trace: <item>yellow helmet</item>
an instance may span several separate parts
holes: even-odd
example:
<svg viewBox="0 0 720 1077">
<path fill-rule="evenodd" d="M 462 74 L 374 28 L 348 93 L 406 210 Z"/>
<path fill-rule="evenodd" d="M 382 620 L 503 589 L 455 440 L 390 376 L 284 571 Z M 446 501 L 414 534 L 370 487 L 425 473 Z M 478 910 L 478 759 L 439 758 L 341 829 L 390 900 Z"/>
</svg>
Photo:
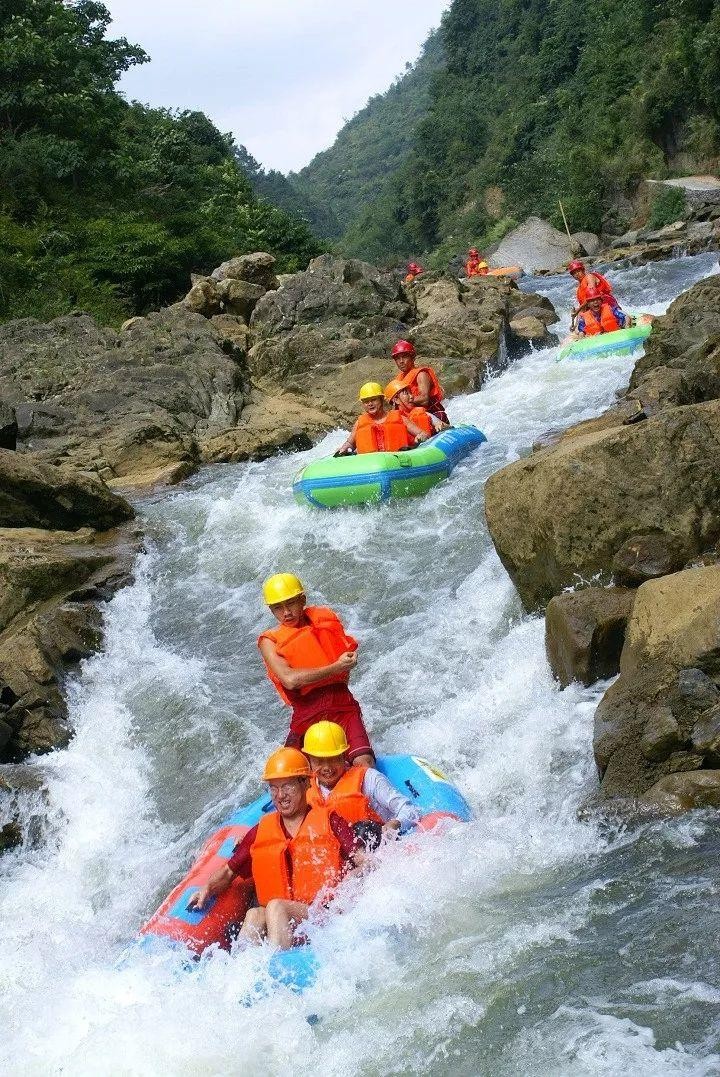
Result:
<svg viewBox="0 0 720 1077">
<path fill-rule="evenodd" d="M 302 752 L 295 748 L 284 747 L 276 750 L 267 758 L 262 777 L 264 781 L 278 779 L 310 776 L 310 767 L 308 761 Z"/>
<path fill-rule="evenodd" d="M 306 754 L 318 758 L 327 758 L 340 756 L 350 749 L 344 729 L 335 722 L 324 720 L 312 725 L 305 734 L 303 745 L 303 750 Z"/>
<path fill-rule="evenodd" d="M 292 599 L 304 593 L 303 583 L 295 575 L 288 573 L 280 573 L 272 576 L 265 581 L 262 589 L 264 601 L 270 606 Z"/>
<path fill-rule="evenodd" d="M 375 397 L 383 397 L 384 394 L 382 386 L 377 382 L 367 382 L 360 388 L 359 395 L 359 400 L 363 401 Z"/>
<path fill-rule="evenodd" d="M 392 401 L 399 391 L 405 387 L 404 382 L 400 379 L 394 379 L 389 382 L 385 388 L 384 393 L 385 398 L 388 402 Z"/>
</svg>

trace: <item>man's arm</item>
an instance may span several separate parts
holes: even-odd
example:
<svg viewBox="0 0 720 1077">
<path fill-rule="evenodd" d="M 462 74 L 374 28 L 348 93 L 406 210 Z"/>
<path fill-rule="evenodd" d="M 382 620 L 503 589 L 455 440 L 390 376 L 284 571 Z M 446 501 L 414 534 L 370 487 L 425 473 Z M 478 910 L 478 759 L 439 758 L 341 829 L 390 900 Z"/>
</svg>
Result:
<svg viewBox="0 0 720 1077">
<path fill-rule="evenodd" d="M 357 419 L 348 437 L 336 452 L 335 450 L 334 457 L 339 457 L 347 454 L 355 449 L 356 442 Z"/>
<path fill-rule="evenodd" d="M 417 378 L 417 392 L 414 398 L 415 404 L 426 408 L 429 402 L 432 385 L 430 377 L 425 371 L 421 371 Z"/>
<path fill-rule="evenodd" d="M 188 902 L 188 909 L 200 911 L 205 907 L 210 899 L 226 891 L 237 876 L 251 879 L 251 861 L 250 850 L 257 834 L 257 825 L 250 829 L 237 845 L 227 863 L 216 870 L 210 877 L 207 883 L 192 896 Z"/>
<path fill-rule="evenodd" d="M 410 800 L 398 791 L 385 776 L 373 768 L 368 768 L 363 781 L 363 794 L 367 796 L 374 811 L 387 823 L 394 820 L 398 821 L 402 830 L 412 829 L 421 820 L 421 813 Z"/>
<path fill-rule="evenodd" d="M 269 668 L 286 690 L 295 690 L 315 684 L 330 676 L 341 675 L 349 675 L 350 671 L 357 665 L 357 651 L 347 651 L 334 662 L 326 666 L 310 669 L 293 669 L 286 660 L 278 655 L 274 644 L 269 638 L 261 638 L 258 645 L 263 658 Z"/>
</svg>

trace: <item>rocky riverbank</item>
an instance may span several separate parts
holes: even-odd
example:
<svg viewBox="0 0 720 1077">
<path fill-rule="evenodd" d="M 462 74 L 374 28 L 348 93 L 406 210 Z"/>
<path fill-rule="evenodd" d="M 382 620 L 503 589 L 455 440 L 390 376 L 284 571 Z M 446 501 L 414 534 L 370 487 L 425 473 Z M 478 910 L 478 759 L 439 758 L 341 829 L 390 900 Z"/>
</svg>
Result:
<svg viewBox="0 0 720 1077">
<path fill-rule="evenodd" d="M 620 672 L 597 709 L 594 742 L 602 798 L 629 798 L 642 804 L 676 810 L 720 801 L 720 570 L 718 566 L 720 527 L 720 275 L 701 282 L 677 299 L 656 325 L 622 398 L 600 417 L 541 439 L 534 453 L 491 476 L 486 489 L 486 514 L 492 539 L 528 610 L 546 607 L 548 657 L 562 685 L 576 678 L 587 684 Z M 646 419 L 627 425 L 641 407 Z"/>
</svg>

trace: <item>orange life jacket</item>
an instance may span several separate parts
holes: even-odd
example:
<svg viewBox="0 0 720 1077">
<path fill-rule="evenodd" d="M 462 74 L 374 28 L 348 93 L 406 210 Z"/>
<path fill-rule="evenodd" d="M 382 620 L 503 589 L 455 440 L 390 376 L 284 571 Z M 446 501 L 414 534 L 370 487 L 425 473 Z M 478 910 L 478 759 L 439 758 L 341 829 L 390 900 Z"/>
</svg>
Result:
<svg viewBox="0 0 720 1077">
<path fill-rule="evenodd" d="M 340 845 L 330 826 L 328 807 L 314 806 L 307 814 L 295 836 L 291 839 L 285 834 L 277 811 L 264 816 L 259 821 L 257 834 L 250 851 L 254 884 L 259 906 L 266 906 L 270 900 L 278 898 L 311 904 L 322 890 L 331 891 L 339 882 L 341 875 Z"/>
<path fill-rule="evenodd" d="M 383 451 L 394 452 L 410 447 L 412 440 L 399 411 L 391 411 L 378 423 L 366 414 L 361 415 L 357 422 L 355 430 L 355 446 L 358 454 Z"/>
<path fill-rule="evenodd" d="M 471 277 L 481 275 L 487 275 L 488 271 L 488 266 L 486 262 L 479 260 L 468 260 L 465 266 L 466 276 Z"/>
<path fill-rule="evenodd" d="M 593 288 L 597 288 L 612 301 L 615 301 L 612 292 L 612 287 L 605 277 L 598 273 L 587 273 L 580 282 L 577 288 L 576 295 L 578 306 L 583 306 L 587 300 L 589 291 Z"/>
<path fill-rule="evenodd" d="M 277 653 L 294 669 L 315 669 L 332 664 L 345 652 L 357 650 L 358 642 L 346 633 L 339 618 L 331 609 L 323 607 L 306 607 L 304 613 L 308 623 L 296 628 L 282 625 L 261 634 L 258 638 L 258 645 L 265 637 L 273 641 Z M 296 690 L 304 695 L 323 685 L 338 683 L 348 684 L 349 674 L 337 674 Z M 265 663 L 268 676 L 285 703 L 292 707 L 292 702 L 280 681 Z"/>
<path fill-rule="evenodd" d="M 371 809 L 369 800 L 362 791 L 363 781 L 369 768 L 364 766 L 351 766 L 344 773 L 325 799 L 320 791 L 317 778 L 313 776 L 307 798 L 311 806 L 323 806 L 336 811 L 350 824 L 364 820 L 370 820 L 381 823 L 384 821 Z"/>
<path fill-rule="evenodd" d="M 403 387 L 409 388 L 414 397 L 417 393 L 418 389 L 418 375 L 423 372 L 429 376 L 431 384 L 429 398 L 429 404 L 439 403 L 444 397 L 444 393 L 433 369 L 428 366 L 412 367 L 399 381 Z"/>
<path fill-rule="evenodd" d="M 435 432 L 430 415 L 426 408 L 418 406 L 410 410 L 407 416 L 408 420 L 413 423 L 431 437 Z"/>
<path fill-rule="evenodd" d="M 624 328 L 616 316 L 611 305 L 607 302 L 603 302 L 599 319 L 588 309 L 582 312 L 582 316 L 584 323 L 584 336 L 590 336 L 597 335 L 601 333 L 612 332 Z"/>
</svg>

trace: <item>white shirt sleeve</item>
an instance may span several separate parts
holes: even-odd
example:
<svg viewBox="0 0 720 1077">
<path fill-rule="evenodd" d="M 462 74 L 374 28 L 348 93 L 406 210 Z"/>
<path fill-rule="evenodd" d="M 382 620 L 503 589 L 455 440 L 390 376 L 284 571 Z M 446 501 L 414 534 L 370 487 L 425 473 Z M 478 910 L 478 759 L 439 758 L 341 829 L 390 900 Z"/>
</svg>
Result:
<svg viewBox="0 0 720 1077">
<path fill-rule="evenodd" d="M 412 828 L 420 821 L 422 813 L 415 807 L 409 799 L 399 792 L 395 788 L 384 775 L 372 768 L 367 769 L 363 782 L 363 794 L 367 797 L 372 808 L 384 822 L 394 818 L 399 820 L 403 831 Z"/>
</svg>

